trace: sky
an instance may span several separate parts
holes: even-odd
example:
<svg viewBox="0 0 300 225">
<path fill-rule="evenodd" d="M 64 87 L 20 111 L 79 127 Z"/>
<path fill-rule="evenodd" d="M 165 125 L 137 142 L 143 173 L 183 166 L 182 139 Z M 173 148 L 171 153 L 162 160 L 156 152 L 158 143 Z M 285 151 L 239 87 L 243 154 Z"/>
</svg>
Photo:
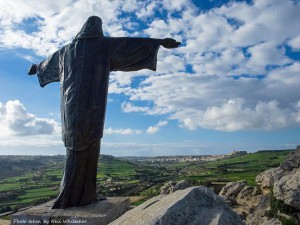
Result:
<svg viewBox="0 0 300 225">
<path fill-rule="evenodd" d="M 54 0 L 41 2 L 37 0 L 16 0 L 12 1 L 0 0 L 0 155 L 48 155 L 65 154 L 65 148 L 61 140 L 60 95 L 59 83 L 52 83 L 43 88 L 40 87 L 36 76 L 28 76 L 27 72 L 32 63 L 39 63 L 60 48 L 71 42 L 89 16 L 95 15 L 102 18 L 105 36 L 118 37 L 134 37 L 173 38 L 182 43 L 179 48 L 168 50 L 161 47 L 158 54 L 157 71 L 143 70 L 135 72 L 111 72 L 110 77 L 109 92 L 104 134 L 100 153 L 118 156 L 139 156 L 224 154 L 236 150 L 245 150 L 249 152 L 267 149 L 291 149 L 300 144 L 300 28 L 300 0 L 257 0 L 249 1 L 207 0 L 148 0 L 144 1 L 132 0 Z"/>
</svg>

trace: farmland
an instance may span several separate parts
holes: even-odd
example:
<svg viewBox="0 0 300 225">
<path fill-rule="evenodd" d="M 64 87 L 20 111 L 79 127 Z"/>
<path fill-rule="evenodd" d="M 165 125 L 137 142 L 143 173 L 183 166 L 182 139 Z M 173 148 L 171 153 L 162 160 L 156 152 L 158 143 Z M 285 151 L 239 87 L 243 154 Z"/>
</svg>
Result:
<svg viewBox="0 0 300 225">
<path fill-rule="evenodd" d="M 161 186 L 166 182 L 172 180 L 188 180 L 191 185 L 205 185 L 211 187 L 217 192 L 226 182 L 245 179 L 250 184 L 255 185 L 255 177 L 261 172 L 269 168 L 278 166 L 292 150 L 279 150 L 275 151 L 261 151 L 254 153 L 243 155 L 239 155 L 212 161 L 162 161 L 148 160 L 137 158 L 130 159 L 126 158 L 118 158 L 107 155 L 102 155 L 99 160 L 97 178 L 97 188 L 99 194 L 107 196 L 144 196 L 136 201 L 134 205 L 141 203 L 145 198 L 159 194 Z M 63 171 L 65 156 L 0 156 L 0 212 L 12 211 L 16 211 L 21 208 L 36 205 L 50 200 L 56 197 L 59 191 L 59 186 Z"/>
</svg>

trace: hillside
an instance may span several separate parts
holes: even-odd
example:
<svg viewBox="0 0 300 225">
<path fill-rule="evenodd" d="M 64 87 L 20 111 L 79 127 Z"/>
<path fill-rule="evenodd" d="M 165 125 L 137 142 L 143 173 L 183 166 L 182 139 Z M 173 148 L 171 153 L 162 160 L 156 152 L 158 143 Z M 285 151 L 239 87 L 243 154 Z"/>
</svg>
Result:
<svg viewBox="0 0 300 225">
<path fill-rule="evenodd" d="M 98 167 L 97 182 L 99 193 L 108 196 L 153 196 L 160 193 L 160 188 L 166 181 L 187 179 L 192 185 L 198 185 L 203 184 L 214 188 L 217 193 L 227 182 L 237 180 L 246 179 L 249 184 L 254 184 L 255 177 L 261 172 L 269 168 L 278 166 L 292 150 L 282 150 L 280 151 L 262 151 L 241 156 L 237 155 L 232 157 L 215 161 L 197 162 L 187 161 L 174 163 L 166 161 L 162 163 L 151 163 L 140 160 L 130 161 L 106 155 L 101 155 Z M 59 186 L 63 171 L 65 156 L 0 156 L 0 169 L 2 178 L 0 180 L 0 212 L 10 211 L 47 201 L 57 196 Z"/>
<path fill-rule="evenodd" d="M 279 166 L 279 165 L 287 156 L 292 150 L 279 150 L 277 151 L 268 150 L 264 151 L 261 151 L 243 156 L 233 157 L 235 158 L 226 159 L 214 162 L 209 162 L 201 166 L 202 168 L 205 167 L 206 171 L 209 171 L 209 177 L 214 178 L 222 179 L 226 181 L 231 181 L 245 179 L 249 182 L 247 183 L 254 185 L 255 183 L 255 177 L 261 172 L 267 169 Z"/>
</svg>

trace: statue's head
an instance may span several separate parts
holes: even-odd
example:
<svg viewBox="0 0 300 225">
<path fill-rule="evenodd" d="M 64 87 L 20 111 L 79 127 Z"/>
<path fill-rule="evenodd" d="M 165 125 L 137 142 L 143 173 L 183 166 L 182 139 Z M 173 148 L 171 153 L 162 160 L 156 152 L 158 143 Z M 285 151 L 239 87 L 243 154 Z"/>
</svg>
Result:
<svg viewBox="0 0 300 225">
<path fill-rule="evenodd" d="M 79 33 L 76 35 L 75 39 L 93 38 L 102 37 L 103 37 L 102 22 L 101 18 L 100 18 L 96 16 L 92 16 L 88 18 L 88 19 L 81 29 Z"/>
</svg>

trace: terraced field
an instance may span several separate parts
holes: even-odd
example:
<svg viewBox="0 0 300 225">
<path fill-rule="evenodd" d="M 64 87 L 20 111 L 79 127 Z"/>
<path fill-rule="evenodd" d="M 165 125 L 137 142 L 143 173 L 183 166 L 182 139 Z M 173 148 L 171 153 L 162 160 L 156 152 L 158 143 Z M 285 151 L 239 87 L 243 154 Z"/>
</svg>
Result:
<svg viewBox="0 0 300 225">
<path fill-rule="evenodd" d="M 226 182 L 245 179 L 250 185 L 255 185 L 255 177 L 261 172 L 269 168 L 278 166 L 287 156 L 293 150 L 281 150 L 279 151 L 262 151 L 237 157 L 207 162 L 188 162 L 172 163 L 146 164 L 140 161 L 129 161 L 110 156 L 102 155 L 100 159 L 98 167 L 97 182 L 99 193 L 108 196 L 144 196 L 135 203 L 135 205 L 139 204 L 149 197 L 159 194 L 161 186 L 166 182 L 172 180 L 188 180 L 193 185 L 204 185 L 214 187 L 217 192 Z M 15 211 L 21 208 L 38 204 L 57 197 L 59 185 L 62 178 L 65 156 L 41 156 L 31 157 L 20 156 L 2 157 L 0 155 L 0 170 L 2 173 L 0 181 L 0 212 L 11 211 Z M 13 167 L 9 166 L 14 163 L 17 164 Z M 9 172 L 3 171 L 9 168 Z M 24 161 L 24 166 L 22 167 L 22 161 Z M 1 160 L 6 162 L 1 164 Z M 5 177 L 8 173 L 10 177 Z M 5 165 L 2 169 L 1 165 Z M 35 161 L 40 162 L 35 164 Z M 10 164 L 7 162 L 11 160 Z"/>
</svg>

